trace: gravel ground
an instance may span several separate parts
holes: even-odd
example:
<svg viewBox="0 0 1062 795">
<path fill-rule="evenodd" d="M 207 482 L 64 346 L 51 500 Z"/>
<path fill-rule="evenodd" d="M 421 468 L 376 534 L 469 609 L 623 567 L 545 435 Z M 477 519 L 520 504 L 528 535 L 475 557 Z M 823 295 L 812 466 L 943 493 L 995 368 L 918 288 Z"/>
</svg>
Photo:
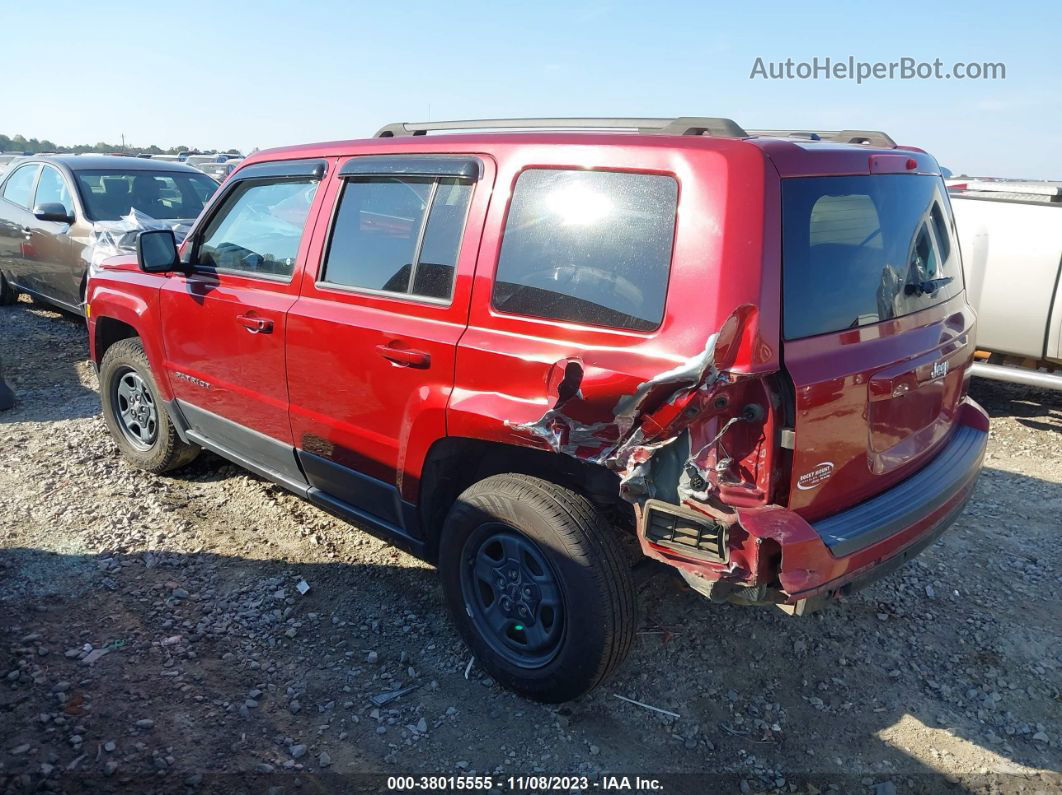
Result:
<svg viewBox="0 0 1062 795">
<path fill-rule="evenodd" d="M 713 606 L 668 575 L 641 585 L 639 635 L 634 651 L 616 676 L 591 695 L 558 709 L 530 703 L 503 690 L 477 670 L 448 620 L 432 569 L 209 454 L 173 477 L 152 477 L 124 465 L 105 431 L 82 323 L 23 300 L 0 310 L 0 354 L 19 403 L 0 417 L 0 791 L 101 789 L 206 790 L 327 789 L 349 773 L 466 774 L 704 774 L 674 779 L 668 791 L 817 792 L 1059 791 L 1062 755 L 1059 531 L 1062 512 L 1062 397 L 1005 385 L 977 382 L 974 394 L 995 417 L 986 468 L 967 511 L 941 541 L 903 569 L 842 604 L 799 620 L 768 609 Z M 621 701 L 618 694 L 676 713 L 677 719 Z M 371 698 L 414 687 L 381 706 Z"/>
</svg>

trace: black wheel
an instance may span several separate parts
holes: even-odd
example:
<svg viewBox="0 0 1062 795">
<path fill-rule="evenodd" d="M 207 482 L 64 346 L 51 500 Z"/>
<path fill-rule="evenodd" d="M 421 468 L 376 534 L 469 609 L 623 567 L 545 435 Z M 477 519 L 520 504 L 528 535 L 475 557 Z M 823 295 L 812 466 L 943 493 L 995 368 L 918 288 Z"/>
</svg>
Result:
<svg viewBox="0 0 1062 795">
<path fill-rule="evenodd" d="M 19 294 L 6 278 L 2 272 L 0 272 L 0 305 L 10 305 L 16 303 Z"/>
<path fill-rule="evenodd" d="M 123 456 L 136 467 L 157 473 L 173 470 L 190 463 L 199 453 L 199 447 L 183 442 L 179 437 L 161 400 L 141 342 L 139 338 L 128 338 L 115 343 L 105 353 L 100 369 L 100 390 L 104 419 Z"/>
<path fill-rule="evenodd" d="M 446 520 L 440 541 L 439 566 L 446 598 L 460 632 L 483 668 L 502 684 L 531 699 L 554 703 L 571 700 L 593 689 L 621 663 L 631 647 L 635 623 L 635 598 L 630 569 L 616 533 L 587 499 L 568 489 L 534 477 L 508 474 L 493 476 L 471 486 L 458 499 Z"/>
</svg>

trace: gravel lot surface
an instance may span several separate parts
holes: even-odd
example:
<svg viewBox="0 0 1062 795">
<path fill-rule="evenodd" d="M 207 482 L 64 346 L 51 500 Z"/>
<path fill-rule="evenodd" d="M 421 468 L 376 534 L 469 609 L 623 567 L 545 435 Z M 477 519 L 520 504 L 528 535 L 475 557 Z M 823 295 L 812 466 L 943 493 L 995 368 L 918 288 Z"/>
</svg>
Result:
<svg viewBox="0 0 1062 795">
<path fill-rule="evenodd" d="M 589 696 L 558 709 L 524 701 L 497 686 L 476 668 L 449 622 L 433 569 L 207 453 L 175 477 L 152 477 L 124 465 L 104 428 L 82 323 L 25 300 L 0 310 L 0 356 L 19 403 L 0 417 L 0 790 L 320 791 L 343 786 L 342 774 L 362 772 L 429 774 L 727 774 L 723 779 L 676 778 L 671 791 L 818 792 L 1059 791 L 1062 756 L 1059 530 L 1062 524 L 1062 397 L 981 381 L 974 394 L 994 416 L 989 456 L 974 499 L 955 527 L 917 560 L 844 603 L 800 620 L 766 608 L 713 606 L 668 575 L 643 584 L 638 642 L 619 674 Z M 622 701 L 617 694 L 676 713 L 677 719 Z M 378 706 L 372 697 L 415 688 Z"/>
</svg>

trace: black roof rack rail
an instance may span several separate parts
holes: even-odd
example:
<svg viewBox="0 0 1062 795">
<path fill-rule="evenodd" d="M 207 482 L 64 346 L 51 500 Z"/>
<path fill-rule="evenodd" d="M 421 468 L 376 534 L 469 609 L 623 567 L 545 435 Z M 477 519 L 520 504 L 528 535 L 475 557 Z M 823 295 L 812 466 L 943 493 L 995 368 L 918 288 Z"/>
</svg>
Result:
<svg viewBox="0 0 1062 795">
<path fill-rule="evenodd" d="M 885 148 L 897 148 L 898 144 L 887 134 L 881 131 L 861 130 L 853 130 L 835 131 L 797 130 L 750 130 L 748 135 L 772 137 L 778 137 L 801 138 L 810 140 L 829 141 L 850 144 L 863 144 Z"/>
<path fill-rule="evenodd" d="M 409 123 L 403 122 L 388 124 L 376 132 L 374 138 L 418 136 L 437 131 L 480 130 L 500 129 L 527 130 L 531 129 L 552 130 L 580 129 L 589 130 L 632 130 L 642 134 L 683 135 L 705 135 L 728 138 L 745 138 L 748 134 L 732 120 L 724 118 L 700 117 L 654 118 L 627 118 L 588 117 L 584 118 L 522 118 L 466 120 Z"/>
</svg>

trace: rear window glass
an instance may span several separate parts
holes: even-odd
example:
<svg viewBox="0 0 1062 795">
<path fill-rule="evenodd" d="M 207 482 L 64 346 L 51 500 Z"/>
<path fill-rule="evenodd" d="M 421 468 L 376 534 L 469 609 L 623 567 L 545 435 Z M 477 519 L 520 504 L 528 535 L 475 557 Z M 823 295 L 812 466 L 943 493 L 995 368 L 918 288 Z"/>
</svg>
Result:
<svg viewBox="0 0 1062 795">
<path fill-rule="evenodd" d="M 132 171 L 80 171 L 76 173 L 83 202 L 90 219 L 96 221 L 114 221 L 128 215 L 134 209 L 152 218 L 163 220 L 194 220 L 217 188 L 217 183 L 205 175 L 170 172 Z"/>
<path fill-rule="evenodd" d="M 783 180 L 783 238 L 784 338 L 795 339 L 873 324 L 922 310 L 951 298 L 963 290 L 961 268 L 954 239 L 954 226 L 941 179 L 929 176 L 881 175 L 854 177 L 822 177 Z"/>
<path fill-rule="evenodd" d="M 497 309 L 516 314 L 647 332 L 658 327 L 663 317 L 673 243 L 678 188 L 676 180 L 667 176 L 595 171 L 533 169 L 523 172 L 517 181 L 505 229 L 492 300 Z"/>
</svg>

